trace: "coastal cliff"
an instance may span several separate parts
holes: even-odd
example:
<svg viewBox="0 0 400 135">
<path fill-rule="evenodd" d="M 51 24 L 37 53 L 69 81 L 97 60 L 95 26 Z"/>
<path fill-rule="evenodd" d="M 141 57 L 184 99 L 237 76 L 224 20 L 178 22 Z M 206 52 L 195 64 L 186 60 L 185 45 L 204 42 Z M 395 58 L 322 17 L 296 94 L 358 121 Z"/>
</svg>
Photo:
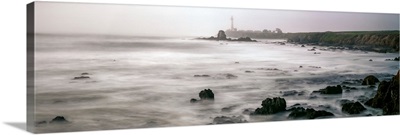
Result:
<svg viewBox="0 0 400 135">
<path fill-rule="evenodd" d="M 332 32 L 298 33 L 287 33 L 286 36 L 288 42 L 304 44 L 328 45 L 336 45 L 350 47 L 356 49 L 369 50 L 373 51 L 386 52 L 399 52 L 399 31 L 372 31 L 370 32 Z"/>
<path fill-rule="evenodd" d="M 399 52 L 399 31 L 395 30 L 396 31 L 359 31 L 337 32 L 317 32 L 295 33 L 281 33 L 249 31 L 227 31 L 225 35 L 232 37 L 246 37 L 264 39 L 287 39 L 287 42 L 291 43 L 306 44 L 318 45 L 327 46 L 340 46 L 347 47 L 351 49 L 356 49 L 368 51 L 383 52 Z"/>
</svg>

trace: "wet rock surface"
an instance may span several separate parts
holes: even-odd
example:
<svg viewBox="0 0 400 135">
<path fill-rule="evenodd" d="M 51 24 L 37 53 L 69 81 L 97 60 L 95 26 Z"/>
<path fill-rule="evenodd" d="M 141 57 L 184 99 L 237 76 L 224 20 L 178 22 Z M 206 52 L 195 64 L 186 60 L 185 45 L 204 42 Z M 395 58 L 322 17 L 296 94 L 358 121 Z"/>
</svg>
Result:
<svg viewBox="0 0 400 135">
<path fill-rule="evenodd" d="M 342 108 L 342 112 L 348 113 L 349 114 L 360 114 L 361 112 L 366 110 L 366 108 L 359 102 L 346 102 L 348 103 L 343 103 Z"/>
<path fill-rule="evenodd" d="M 298 107 L 291 109 L 293 111 L 289 114 L 288 118 L 291 119 L 313 119 L 321 117 L 325 117 L 334 116 L 334 114 L 333 113 L 322 110 L 315 110 L 311 108 L 308 108 L 306 109 L 302 107 Z"/>
<path fill-rule="evenodd" d="M 377 79 L 375 76 L 371 75 L 368 76 L 363 79 L 362 85 L 376 85 L 374 84 L 379 83 L 378 77 Z"/>
<path fill-rule="evenodd" d="M 90 79 L 90 77 L 88 76 L 80 76 L 72 78 L 75 80 L 84 79 Z"/>
<path fill-rule="evenodd" d="M 82 75 L 89 75 L 89 73 L 85 72 L 83 73 L 80 74 Z"/>
<path fill-rule="evenodd" d="M 52 119 L 49 123 L 68 123 L 68 122 L 65 118 L 64 116 L 56 116 L 56 117 Z"/>
<path fill-rule="evenodd" d="M 211 89 L 205 89 L 201 91 L 200 90 L 199 95 L 200 99 L 199 100 L 194 98 L 190 99 L 190 103 L 195 103 L 200 102 L 205 100 L 209 100 L 213 101 L 214 99 L 214 94 Z"/>
<path fill-rule="evenodd" d="M 252 42 L 257 42 L 257 40 L 254 40 L 249 37 L 240 37 L 236 39 L 228 38 L 227 38 L 226 34 L 223 30 L 219 30 L 217 36 L 217 37 L 212 36 L 207 38 L 196 38 L 198 39 L 205 40 L 209 40 L 224 41 L 237 41 Z"/>
<path fill-rule="evenodd" d="M 305 91 L 298 91 L 294 90 L 290 90 L 288 91 L 280 91 L 280 93 L 281 93 L 283 97 L 288 96 L 297 96 L 295 95 L 299 96 L 304 95 Z"/>
<path fill-rule="evenodd" d="M 254 71 L 246 70 L 245 73 L 254 73 Z"/>
<path fill-rule="evenodd" d="M 379 84 L 377 92 L 375 96 L 371 99 L 366 102 L 365 105 L 370 106 L 376 108 L 381 108 L 383 111 L 383 115 L 395 115 L 399 114 L 399 70 L 396 75 L 389 81 L 383 81 Z"/>
<path fill-rule="evenodd" d="M 256 115 L 263 115 L 272 114 L 284 111 L 286 110 L 286 102 L 284 98 L 276 97 L 272 98 L 268 98 L 262 101 L 262 107 L 260 108 L 258 108 L 251 114 Z"/>
<path fill-rule="evenodd" d="M 245 117 L 241 115 L 239 116 L 231 116 L 233 117 L 223 116 L 216 117 L 213 119 L 213 123 L 211 124 L 225 124 L 240 123 L 245 123 L 248 121 L 244 118 Z"/>
<path fill-rule="evenodd" d="M 221 112 L 230 112 L 237 107 L 239 107 L 237 105 L 233 105 L 231 106 L 225 107 L 221 109 Z"/>
<path fill-rule="evenodd" d="M 195 75 L 192 77 L 210 77 L 210 75 L 202 74 L 204 75 Z"/>
<path fill-rule="evenodd" d="M 193 97 L 190 101 L 190 103 L 194 103 L 198 102 L 198 100 L 194 98 Z"/>
<path fill-rule="evenodd" d="M 37 121 L 39 122 L 35 122 L 35 125 L 36 127 L 43 126 L 47 125 L 47 121 Z"/>
<path fill-rule="evenodd" d="M 211 89 L 204 89 L 206 90 L 202 90 L 199 94 L 200 99 L 203 100 L 214 100 L 214 94 Z"/>
<path fill-rule="evenodd" d="M 318 93 L 318 92 L 322 94 L 341 94 L 343 90 L 342 89 L 341 85 L 336 85 L 338 86 L 327 86 L 326 88 L 318 90 L 319 91 L 313 91 L 314 93 Z"/>
</svg>

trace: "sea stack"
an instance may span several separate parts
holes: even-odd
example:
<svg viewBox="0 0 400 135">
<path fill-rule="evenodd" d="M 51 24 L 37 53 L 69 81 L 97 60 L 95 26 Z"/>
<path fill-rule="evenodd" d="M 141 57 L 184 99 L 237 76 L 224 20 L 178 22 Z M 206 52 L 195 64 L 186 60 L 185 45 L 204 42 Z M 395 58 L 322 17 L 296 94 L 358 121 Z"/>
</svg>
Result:
<svg viewBox="0 0 400 135">
<path fill-rule="evenodd" d="M 218 34 L 217 35 L 217 40 L 227 40 L 225 32 L 223 30 L 219 30 Z"/>
</svg>

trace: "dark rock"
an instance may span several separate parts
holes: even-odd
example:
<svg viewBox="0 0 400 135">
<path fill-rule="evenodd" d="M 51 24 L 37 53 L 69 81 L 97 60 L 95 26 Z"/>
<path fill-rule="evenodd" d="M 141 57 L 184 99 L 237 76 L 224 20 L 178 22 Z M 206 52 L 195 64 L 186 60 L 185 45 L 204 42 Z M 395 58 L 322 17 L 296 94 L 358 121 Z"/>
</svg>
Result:
<svg viewBox="0 0 400 135">
<path fill-rule="evenodd" d="M 247 71 L 249 70 L 245 71 L 245 73 L 254 73 L 254 71 Z"/>
<path fill-rule="evenodd" d="M 392 60 L 396 61 L 399 61 L 400 57 L 397 57 Z"/>
<path fill-rule="evenodd" d="M 374 76 L 372 75 L 368 75 L 370 76 L 365 77 L 362 83 L 362 85 L 374 85 L 379 82 L 378 78 L 377 78 Z"/>
<path fill-rule="evenodd" d="M 303 104 L 297 103 L 293 105 L 289 107 L 288 107 L 287 111 L 292 111 L 298 107 L 299 107 Z M 305 102 L 303 105 L 307 105 Z"/>
<path fill-rule="evenodd" d="M 356 90 L 358 89 L 354 87 L 350 87 L 348 86 L 342 85 L 343 90 L 344 89 L 351 90 Z"/>
<path fill-rule="evenodd" d="M 342 106 L 347 103 L 351 103 L 354 101 L 347 99 L 342 99 L 335 101 L 337 102 Z"/>
<path fill-rule="evenodd" d="M 210 77 L 210 75 L 194 75 L 194 77 Z"/>
<path fill-rule="evenodd" d="M 240 37 L 237 39 L 233 41 L 245 41 L 252 42 L 256 42 L 256 40 L 253 40 L 249 37 Z"/>
<path fill-rule="evenodd" d="M 305 45 L 301 45 L 301 47 L 305 47 Z"/>
<path fill-rule="evenodd" d="M 264 70 L 277 71 L 281 71 L 279 69 L 275 68 L 256 68 L 259 70 Z"/>
<path fill-rule="evenodd" d="M 294 90 L 291 90 L 287 91 L 281 91 L 279 92 L 283 95 L 281 96 L 293 96 L 298 95 L 299 96 L 304 95 L 305 92 L 303 91 L 297 92 L 299 91 Z"/>
<path fill-rule="evenodd" d="M 369 61 L 373 61 L 371 58 Z"/>
<path fill-rule="evenodd" d="M 221 109 L 221 112 L 231 112 L 235 107 L 236 109 L 237 105 L 233 105 L 231 106 L 225 107 Z"/>
<path fill-rule="evenodd" d="M 228 73 L 229 74 L 225 74 L 225 77 L 228 79 L 234 79 L 238 77 L 238 76 Z"/>
<path fill-rule="evenodd" d="M 329 109 L 331 108 L 331 106 L 327 104 L 325 105 L 319 105 L 318 108 Z"/>
<path fill-rule="evenodd" d="M 68 121 L 62 116 L 56 116 L 56 117 L 52 119 L 49 123 L 68 123 Z"/>
<path fill-rule="evenodd" d="M 292 96 L 297 94 L 298 92 L 295 90 L 291 90 L 289 91 L 280 91 L 281 94 L 282 92 L 282 96 Z"/>
<path fill-rule="evenodd" d="M 322 67 L 316 66 L 308 66 L 311 68 L 320 68 Z"/>
<path fill-rule="evenodd" d="M 248 121 L 244 118 L 245 117 L 241 115 L 239 116 L 234 116 L 230 117 L 224 116 L 215 117 L 213 121 L 213 124 L 224 124 L 239 123 L 245 123 Z"/>
<path fill-rule="evenodd" d="M 311 95 L 309 98 L 310 99 L 314 99 L 319 98 L 315 95 Z"/>
<path fill-rule="evenodd" d="M 314 119 L 320 117 L 324 117 L 333 116 L 335 115 L 331 113 L 323 110 L 319 110 L 317 111 L 311 108 L 304 109 L 303 107 L 297 107 L 291 110 L 293 111 L 289 114 L 288 118 L 291 119 L 300 119 L 298 118 Z"/>
<path fill-rule="evenodd" d="M 354 97 L 359 101 L 359 102 L 364 103 L 370 99 L 366 96 L 361 95 L 359 96 Z"/>
<path fill-rule="evenodd" d="M 344 103 L 342 107 L 342 112 L 343 112 L 350 114 L 357 114 L 361 113 L 361 112 L 366 110 L 366 108 L 359 102 L 352 102 L 348 103 Z"/>
<path fill-rule="evenodd" d="M 226 36 L 225 32 L 223 30 L 219 30 L 218 34 L 217 35 L 217 40 L 226 40 L 227 39 Z"/>
<path fill-rule="evenodd" d="M 89 75 L 89 73 L 83 72 L 85 73 L 81 73 L 81 75 Z"/>
<path fill-rule="evenodd" d="M 297 103 L 293 105 L 291 106 L 293 107 L 302 105 L 298 103 Z"/>
<path fill-rule="evenodd" d="M 200 92 L 199 94 L 200 100 L 193 98 L 190 100 L 190 103 L 196 103 L 201 101 L 203 102 L 205 100 L 209 100 L 213 101 L 214 99 L 214 94 L 211 89 L 205 89 L 201 91 Z"/>
<path fill-rule="evenodd" d="M 190 103 L 197 103 L 199 101 L 196 99 L 192 98 L 190 101 Z"/>
<path fill-rule="evenodd" d="M 299 66 L 299 68 L 303 68 L 303 66 Z"/>
<path fill-rule="evenodd" d="M 301 96 L 305 94 L 305 91 L 302 91 L 298 92 L 297 96 Z"/>
<path fill-rule="evenodd" d="M 262 106 L 261 108 L 257 108 L 252 114 L 259 115 L 264 115 L 277 113 L 286 110 L 286 102 L 284 98 L 276 97 L 272 98 L 268 98 L 262 101 Z"/>
<path fill-rule="evenodd" d="M 239 64 L 239 62 L 235 62 L 235 64 Z"/>
<path fill-rule="evenodd" d="M 78 76 L 80 77 L 76 77 L 72 78 L 75 80 L 80 79 L 90 79 L 90 77 L 88 76 Z"/>
<path fill-rule="evenodd" d="M 204 89 L 206 90 L 202 90 L 199 94 L 200 99 L 203 100 L 214 100 L 214 94 L 211 89 Z"/>
<path fill-rule="evenodd" d="M 328 86 L 324 89 L 320 89 L 319 92 L 322 94 L 340 94 L 342 93 L 342 89 L 341 85 L 336 85 L 338 86 Z"/>
<path fill-rule="evenodd" d="M 37 121 L 39 122 L 35 122 L 35 126 L 43 126 L 47 124 L 47 121 Z"/>
<path fill-rule="evenodd" d="M 379 84 L 378 89 L 376 95 L 371 99 L 364 103 L 367 105 L 376 108 L 381 108 L 383 111 L 383 115 L 398 115 L 399 113 L 399 73 L 400 71 L 398 71 L 396 76 L 395 76 L 389 81 L 383 81 Z"/>
</svg>

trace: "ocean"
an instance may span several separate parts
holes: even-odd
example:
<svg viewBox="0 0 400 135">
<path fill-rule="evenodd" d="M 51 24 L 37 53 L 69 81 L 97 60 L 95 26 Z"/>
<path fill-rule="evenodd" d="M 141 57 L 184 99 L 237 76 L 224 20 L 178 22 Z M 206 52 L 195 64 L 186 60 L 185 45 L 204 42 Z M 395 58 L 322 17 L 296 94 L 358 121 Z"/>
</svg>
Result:
<svg viewBox="0 0 400 135">
<path fill-rule="evenodd" d="M 304 46 L 292 44 L 280 45 L 273 42 L 284 40 L 259 40 L 259 42 L 234 42 L 198 40 L 187 37 L 142 37 L 86 35 L 37 34 L 35 48 L 35 86 L 36 98 L 35 121 L 49 121 L 57 116 L 63 116 L 70 122 L 66 124 L 55 124 L 37 125 L 37 132 L 53 132 L 116 129 L 181 126 L 203 125 L 212 124 L 215 117 L 222 116 L 242 116 L 249 122 L 275 121 L 286 120 L 289 112 L 285 112 L 266 116 L 251 116 L 242 112 L 261 107 L 261 101 L 267 98 L 278 97 L 284 97 L 288 107 L 297 104 L 319 110 L 325 110 L 331 112 L 337 117 L 350 117 L 342 112 L 338 100 L 342 99 L 357 100 L 374 97 L 377 88 L 372 88 L 355 83 L 347 85 L 359 89 L 348 91 L 338 95 L 319 95 L 314 98 L 310 92 L 330 86 L 344 85 L 344 82 L 358 82 L 368 75 L 374 75 L 380 80 L 390 79 L 399 69 L 399 61 L 385 61 L 399 56 L 399 53 L 380 53 L 352 50 L 330 49 L 326 47 L 308 45 Z M 191 98 L 199 98 L 199 91 L 210 88 L 215 94 L 214 102 L 198 103 L 190 103 Z M 380 115 L 382 110 L 367 107 L 367 111 L 357 116 L 361 116 L 369 114 Z M 304 93 L 303 95 L 295 95 L 283 96 L 284 92 L 293 90 Z M 87 76 L 91 78 L 74 79 L 74 77 Z M 308 51 L 314 47 L 316 51 Z M 228 107 L 228 111 L 220 110 Z"/>
</svg>

